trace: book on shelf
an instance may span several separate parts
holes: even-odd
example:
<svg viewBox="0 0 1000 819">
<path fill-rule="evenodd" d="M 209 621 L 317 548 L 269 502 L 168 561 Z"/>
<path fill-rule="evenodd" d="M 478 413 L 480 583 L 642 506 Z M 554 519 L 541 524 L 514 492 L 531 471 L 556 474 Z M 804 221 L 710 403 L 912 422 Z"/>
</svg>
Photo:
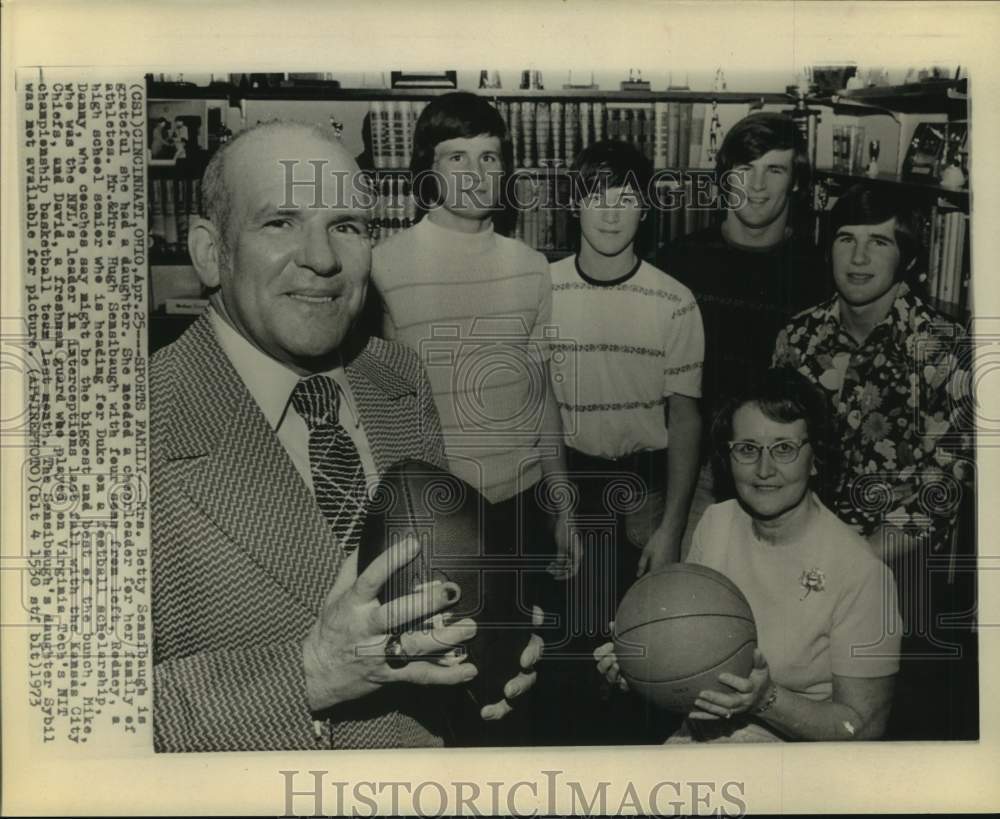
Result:
<svg viewBox="0 0 1000 819">
<path fill-rule="evenodd" d="M 557 101 L 549 103 L 549 121 L 551 145 L 551 157 L 557 165 L 566 165 L 572 162 L 573 156 L 567 157 L 565 151 L 565 144 L 563 132 L 564 125 L 563 120 L 563 104 Z"/>
<path fill-rule="evenodd" d="M 688 155 L 686 159 L 687 167 L 692 168 L 701 168 L 701 160 L 706 107 L 706 103 L 693 103 L 692 108 L 690 131 L 690 142 Z"/>
<path fill-rule="evenodd" d="M 925 288 L 928 296 L 951 312 L 968 309 L 968 216 L 962 211 L 952 208 L 939 207 L 935 205 L 931 208 L 928 218 L 929 224 L 926 231 L 929 235 L 928 267 Z"/>
<path fill-rule="evenodd" d="M 590 145 L 593 140 L 593 132 L 591 115 L 592 109 L 591 103 L 582 101 L 579 105 L 579 150 L 584 150 Z"/>
<path fill-rule="evenodd" d="M 387 166 L 385 155 L 383 134 L 382 130 L 384 126 L 384 105 L 380 100 L 375 100 L 370 103 L 369 112 L 369 128 L 371 139 L 371 153 L 373 163 L 376 169 L 381 169 Z"/>
<path fill-rule="evenodd" d="M 393 110 L 393 124 L 395 132 L 394 138 L 396 158 L 394 167 L 401 168 L 408 167 L 412 153 L 408 148 L 412 141 L 412 127 L 415 123 L 410 114 L 412 105 L 410 101 L 394 101 L 396 104 Z"/>
<path fill-rule="evenodd" d="M 389 100 L 386 107 L 386 124 L 383 130 L 386 137 L 385 155 L 388 166 L 392 168 L 402 167 L 401 157 L 403 137 L 402 132 L 402 114 L 400 100 Z"/>
<path fill-rule="evenodd" d="M 691 131 L 693 120 L 693 104 L 685 101 L 677 104 L 679 110 L 678 125 L 678 145 L 677 168 L 685 168 L 689 166 L 690 158 Z"/>
<path fill-rule="evenodd" d="M 577 154 L 580 134 L 579 123 L 580 112 L 579 107 L 576 103 L 567 102 L 564 106 L 563 127 L 563 155 L 568 165 L 572 164 Z"/>
<path fill-rule="evenodd" d="M 667 162 L 666 167 L 673 169 L 679 167 L 680 145 L 680 103 L 673 103 L 668 107 L 667 122 Z"/>
<path fill-rule="evenodd" d="M 174 191 L 176 197 L 174 209 L 176 223 L 177 245 L 178 250 L 187 249 L 191 210 L 191 179 L 176 179 Z"/>
<path fill-rule="evenodd" d="M 521 146 L 522 139 L 521 134 L 521 104 L 517 101 L 511 101 L 509 108 L 509 118 L 508 127 L 513 150 L 513 156 L 515 165 L 521 165 Z"/>
<path fill-rule="evenodd" d="M 951 264 L 951 248 L 954 240 L 953 235 L 955 227 L 954 221 L 950 218 L 951 214 L 943 211 L 941 217 L 941 237 L 939 241 L 940 268 L 938 272 L 938 283 L 936 297 L 942 301 L 950 301 L 951 283 L 949 279 L 952 273 Z"/>
<path fill-rule="evenodd" d="M 179 244 L 176 214 L 176 180 L 166 177 L 163 181 L 163 196 L 162 200 L 164 248 L 167 253 L 176 253 L 179 249 Z"/>
<path fill-rule="evenodd" d="M 950 233 L 948 246 L 946 250 L 948 261 L 947 275 L 942 300 L 948 304 L 959 305 L 961 294 L 962 268 L 962 252 L 964 243 L 965 215 L 960 211 L 953 211 L 947 214 L 950 225 Z"/>
<path fill-rule="evenodd" d="M 164 195 L 164 179 L 154 177 L 149 180 L 149 230 L 155 252 L 165 250 L 166 237 L 164 207 L 163 203 Z"/>
<path fill-rule="evenodd" d="M 606 129 L 609 139 L 613 140 L 628 139 L 623 134 L 623 124 L 622 119 L 625 113 L 617 104 L 613 104 L 607 108 L 607 116 Z"/>
<path fill-rule="evenodd" d="M 524 168 L 532 168 L 536 166 L 537 143 L 536 138 L 537 112 L 537 103 L 530 101 L 521 104 L 523 158 L 522 163 Z"/>
<path fill-rule="evenodd" d="M 542 102 L 537 105 L 536 116 L 536 141 L 537 147 L 536 156 L 539 167 L 544 167 L 551 158 L 550 145 L 551 121 L 551 110 L 548 103 Z"/>
<path fill-rule="evenodd" d="M 625 141 L 635 145 L 650 161 L 654 161 L 654 147 L 652 138 L 652 124 L 655 114 L 655 104 L 648 102 L 620 101 L 614 100 L 608 102 L 605 107 L 604 120 L 605 126 L 603 130 L 607 139 Z"/>
<path fill-rule="evenodd" d="M 412 154 L 413 146 L 413 135 L 418 117 L 427 103 L 423 101 L 391 99 L 386 101 L 372 100 L 369 104 L 369 125 L 372 161 L 376 169 L 394 169 L 408 167 Z"/>
<path fill-rule="evenodd" d="M 665 101 L 658 101 L 654 103 L 653 122 L 653 163 L 656 168 L 667 168 L 669 152 L 668 142 L 669 132 L 667 121 L 669 114 L 670 103 Z"/>
</svg>

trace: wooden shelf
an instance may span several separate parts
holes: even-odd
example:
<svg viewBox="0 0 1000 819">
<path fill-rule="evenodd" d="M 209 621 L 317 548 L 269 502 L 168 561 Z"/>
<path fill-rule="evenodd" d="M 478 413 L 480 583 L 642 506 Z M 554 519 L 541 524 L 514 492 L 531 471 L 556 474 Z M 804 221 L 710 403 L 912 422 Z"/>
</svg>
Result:
<svg viewBox="0 0 1000 819">
<path fill-rule="evenodd" d="M 158 100 L 196 99 L 229 100 L 231 105 L 235 105 L 239 95 L 239 88 L 229 83 L 219 82 L 206 86 L 200 86 L 192 83 L 176 82 L 164 82 L 152 81 L 147 74 L 147 102 L 154 102 Z"/>
<path fill-rule="evenodd" d="M 933 195 L 943 196 L 962 203 L 967 204 L 969 196 L 969 189 L 955 189 L 942 187 L 936 180 L 904 179 L 897 174 L 887 173 L 881 173 L 876 177 L 871 177 L 864 174 L 854 174 L 839 170 L 824 168 L 819 168 L 814 171 L 814 178 L 829 177 L 849 183 L 856 182 L 870 182 L 903 186 L 920 190 Z"/>
<path fill-rule="evenodd" d="M 852 109 L 862 113 L 867 110 L 874 113 L 881 111 L 907 114 L 914 113 L 929 113 L 961 110 L 967 106 L 968 80 L 935 80 L 895 86 L 864 88 L 807 100 L 811 104 L 819 104 Z"/>
<path fill-rule="evenodd" d="M 149 87 L 149 100 L 190 98 L 229 99 L 234 106 L 241 100 L 287 100 L 372 101 L 400 99 L 427 100 L 457 90 L 448 88 L 344 88 L 321 85 L 297 85 L 241 90 L 238 86 L 217 84 L 206 88 L 187 84 L 151 83 Z M 478 89 L 475 93 L 483 97 L 500 100 L 547 101 L 599 101 L 644 102 L 667 101 L 693 102 L 746 103 L 753 105 L 793 103 L 794 99 L 785 93 L 718 92 L 685 90 L 628 91 L 593 89 L 568 89 L 554 88 L 541 90 L 499 89 Z"/>
<path fill-rule="evenodd" d="M 968 90 L 967 80 L 946 80 L 940 79 L 892 86 L 864 88 L 845 92 L 844 96 L 852 99 L 876 102 L 891 107 L 898 104 L 903 105 L 919 101 L 930 101 L 939 104 L 944 100 L 955 98 L 954 94 L 965 96 Z"/>
</svg>

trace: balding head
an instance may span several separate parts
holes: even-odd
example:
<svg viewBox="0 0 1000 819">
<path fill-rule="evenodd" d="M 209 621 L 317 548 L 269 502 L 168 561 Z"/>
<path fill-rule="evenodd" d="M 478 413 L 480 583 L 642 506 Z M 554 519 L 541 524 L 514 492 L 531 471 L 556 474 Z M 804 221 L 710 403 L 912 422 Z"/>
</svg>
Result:
<svg viewBox="0 0 1000 819">
<path fill-rule="evenodd" d="M 283 120 L 270 120 L 253 126 L 241 132 L 217 150 L 208 164 L 202 178 L 202 215 L 215 225 L 221 240 L 220 251 L 224 261 L 228 261 L 232 245 L 230 219 L 231 215 L 234 183 L 232 166 L 238 164 L 247 152 L 251 152 L 266 138 L 283 134 L 309 136 L 330 144 L 353 164 L 352 160 L 333 130 L 322 125 Z M 299 159 L 304 161 L 308 158 L 290 156 L 289 159 Z"/>
<path fill-rule="evenodd" d="M 260 350 L 299 373 L 322 372 L 330 366 L 362 308 L 371 264 L 370 191 L 352 157 L 328 129 L 278 121 L 248 130 L 222 149 L 205 173 L 207 218 L 193 221 L 189 235 L 192 262 L 218 313 L 241 335 Z"/>
</svg>

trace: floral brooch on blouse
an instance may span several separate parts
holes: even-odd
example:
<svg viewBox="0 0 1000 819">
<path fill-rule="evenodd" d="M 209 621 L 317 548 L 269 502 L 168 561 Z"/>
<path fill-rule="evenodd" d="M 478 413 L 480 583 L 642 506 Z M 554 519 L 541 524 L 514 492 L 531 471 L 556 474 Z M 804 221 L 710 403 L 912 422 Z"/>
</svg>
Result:
<svg viewBox="0 0 1000 819">
<path fill-rule="evenodd" d="M 805 590 L 800 600 L 803 600 L 813 591 L 819 592 L 824 590 L 825 586 L 825 573 L 817 567 L 803 572 L 800 578 L 800 584 Z"/>
</svg>

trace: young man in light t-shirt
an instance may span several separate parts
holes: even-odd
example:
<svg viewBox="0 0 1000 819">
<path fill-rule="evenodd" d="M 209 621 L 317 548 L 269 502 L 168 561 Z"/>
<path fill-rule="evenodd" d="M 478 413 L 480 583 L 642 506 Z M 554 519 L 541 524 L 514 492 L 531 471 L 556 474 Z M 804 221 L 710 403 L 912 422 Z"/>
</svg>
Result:
<svg viewBox="0 0 1000 819">
<path fill-rule="evenodd" d="M 560 416 L 549 386 L 547 328 L 551 317 L 551 286 L 546 256 L 493 230 L 507 174 L 513 169 L 512 148 L 503 120 L 488 100 L 466 91 L 437 96 L 422 112 L 414 128 L 411 170 L 418 207 L 424 214 L 415 226 L 376 246 L 373 256 L 373 281 L 383 302 L 383 335 L 416 349 L 427 371 L 440 420 L 450 471 L 479 491 L 490 503 L 481 522 L 487 541 L 517 544 L 511 553 L 496 556 L 502 566 L 517 566 L 525 593 L 522 604 L 539 603 L 547 612 L 556 613 L 562 605 L 562 584 L 549 576 L 564 564 L 568 514 L 545 503 L 544 476 L 565 474 Z M 493 744 L 527 743 L 527 727 L 519 735 L 491 738 Z"/>
<path fill-rule="evenodd" d="M 640 504 L 626 499 L 617 510 L 625 516 L 627 542 L 620 547 L 631 551 L 629 584 L 637 575 L 677 561 L 698 466 L 701 423 L 698 409 L 704 342 L 700 313 L 691 290 L 640 258 L 635 245 L 648 213 L 651 167 L 637 148 L 623 141 L 604 141 L 588 147 L 573 164 L 574 214 L 580 222 L 579 252 L 552 265 L 553 319 L 568 355 L 555 357 L 552 367 L 553 384 L 567 434 L 569 469 L 639 477 L 644 485 Z"/>
<path fill-rule="evenodd" d="M 552 264 L 553 316 L 560 344 L 553 350 L 551 374 L 566 433 L 567 462 L 578 496 L 573 537 L 586 543 L 571 599 L 577 601 L 570 652 L 584 657 L 606 637 L 620 598 L 638 576 L 679 560 L 688 511 L 698 471 L 701 430 L 699 407 L 704 341 L 700 312 L 690 290 L 637 255 L 640 230 L 649 220 L 650 164 L 634 146 L 618 140 L 593 143 L 579 155 L 571 168 L 573 211 L 581 229 L 577 254 Z M 580 703 L 576 710 L 594 713 L 592 734 L 579 740 L 624 743 L 650 741 L 651 715 L 605 711 L 587 673 L 566 680 L 567 696 Z"/>
</svg>

